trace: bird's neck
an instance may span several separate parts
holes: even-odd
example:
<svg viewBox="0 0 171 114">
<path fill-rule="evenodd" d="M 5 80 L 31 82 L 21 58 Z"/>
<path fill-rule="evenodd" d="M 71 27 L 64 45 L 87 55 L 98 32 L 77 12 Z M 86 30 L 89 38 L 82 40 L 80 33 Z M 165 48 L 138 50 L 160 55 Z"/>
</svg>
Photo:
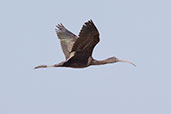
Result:
<svg viewBox="0 0 171 114">
<path fill-rule="evenodd" d="M 91 65 L 105 65 L 103 64 L 115 63 L 113 61 L 109 59 L 101 60 L 97 60 L 93 59 Z"/>
</svg>

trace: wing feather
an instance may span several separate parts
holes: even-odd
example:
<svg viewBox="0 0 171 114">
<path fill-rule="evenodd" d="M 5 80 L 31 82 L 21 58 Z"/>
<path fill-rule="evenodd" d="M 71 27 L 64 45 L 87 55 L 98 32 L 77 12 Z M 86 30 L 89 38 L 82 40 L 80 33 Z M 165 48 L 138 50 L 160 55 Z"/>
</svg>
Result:
<svg viewBox="0 0 171 114">
<path fill-rule="evenodd" d="M 83 26 L 79 34 L 79 36 L 77 40 L 76 40 L 74 44 L 71 52 L 78 51 L 80 51 L 88 54 L 88 56 L 91 56 L 94 48 L 99 41 L 100 41 L 99 37 L 99 33 L 97 29 L 92 20 L 91 20 L 87 22 L 83 25 Z"/>
<path fill-rule="evenodd" d="M 61 23 L 56 26 L 57 27 L 56 30 L 57 35 L 60 40 L 60 43 L 64 54 L 66 59 L 68 59 L 74 43 L 76 41 L 77 37 L 77 36 L 68 30 L 61 24 Z"/>
<path fill-rule="evenodd" d="M 75 42 L 72 48 L 71 54 L 72 53 L 74 53 L 74 55 L 68 59 L 68 62 L 67 60 L 66 64 L 69 63 L 67 64 L 76 63 L 82 65 L 87 65 L 88 63 L 88 58 L 93 55 L 92 54 L 93 50 L 96 45 L 100 40 L 99 37 L 99 33 L 92 20 L 91 20 L 87 22 L 83 25 L 83 26 L 79 34 L 79 36 L 77 40 Z"/>
</svg>

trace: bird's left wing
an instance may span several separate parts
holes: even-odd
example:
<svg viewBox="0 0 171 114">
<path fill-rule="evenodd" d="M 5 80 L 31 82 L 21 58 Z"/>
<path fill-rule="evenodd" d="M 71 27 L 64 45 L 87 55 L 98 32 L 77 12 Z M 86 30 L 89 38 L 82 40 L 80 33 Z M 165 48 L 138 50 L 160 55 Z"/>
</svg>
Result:
<svg viewBox="0 0 171 114">
<path fill-rule="evenodd" d="M 65 28 L 62 24 L 59 24 L 55 27 L 57 27 L 56 30 L 57 35 L 60 40 L 60 43 L 64 54 L 66 59 L 68 59 L 68 58 L 70 55 L 70 53 L 72 49 L 73 45 L 77 38 L 77 36 Z"/>
</svg>

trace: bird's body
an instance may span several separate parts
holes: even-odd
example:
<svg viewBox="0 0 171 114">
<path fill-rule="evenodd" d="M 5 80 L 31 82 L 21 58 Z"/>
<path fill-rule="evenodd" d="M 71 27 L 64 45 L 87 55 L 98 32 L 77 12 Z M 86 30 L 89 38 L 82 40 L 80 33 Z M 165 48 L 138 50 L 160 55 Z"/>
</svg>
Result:
<svg viewBox="0 0 171 114">
<path fill-rule="evenodd" d="M 79 36 L 77 36 L 65 28 L 62 24 L 59 24 L 55 27 L 57 27 L 56 31 L 57 35 L 60 40 L 60 42 L 63 52 L 65 56 L 66 60 L 58 64 L 50 65 L 41 65 L 34 68 L 38 69 L 37 68 L 58 67 L 66 67 L 79 68 L 83 68 L 87 67 L 91 65 L 100 65 L 109 63 L 122 62 L 126 62 L 134 65 L 134 66 L 136 65 L 128 61 L 121 60 L 115 57 L 112 57 L 105 60 L 100 61 L 96 60 L 92 57 L 92 53 L 94 48 L 99 41 L 100 41 L 99 37 L 99 33 L 92 20 L 90 20 L 84 24 L 79 34 Z"/>
</svg>

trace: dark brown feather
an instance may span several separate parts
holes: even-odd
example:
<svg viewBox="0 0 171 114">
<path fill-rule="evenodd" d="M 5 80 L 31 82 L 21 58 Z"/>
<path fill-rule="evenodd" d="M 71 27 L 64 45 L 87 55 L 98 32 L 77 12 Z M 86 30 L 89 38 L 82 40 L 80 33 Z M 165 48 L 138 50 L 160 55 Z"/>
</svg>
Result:
<svg viewBox="0 0 171 114">
<path fill-rule="evenodd" d="M 92 20 L 91 20 L 87 22 L 83 25 L 83 26 L 79 34 L 79 36 L 75 43 L 74 44 L 71 52 L 79 52 L 77 51 L 81 52 L 80 51 L 85 53 L 89 55 L 87 56 L 91 56 L 92 54 L 92 52 L 95 46 L 99 41 L 100 40 L 99 37 L 99 33 Z"/>
<path fill-rule="evenodd" d="M 79 35 L 78 39 L 75 42 L 72 49 L 71 53 L 74 52 L 75 52 L 74 56 L 73 56 L 63 65 L 66 66 L 71 65 L 73 64 L 71 63 L 76 64 L 79 66 L 86 66 L 88 63 L 88 58 L 93 55 L 92 54 L 94 48 L 99 41 L 100 40 L 99 37 L 99 33 L 97 29 L 92 21 L 91 19 L 90 21 L 86 22 L 83 26 L 79 34 Z"/>
</svg>

